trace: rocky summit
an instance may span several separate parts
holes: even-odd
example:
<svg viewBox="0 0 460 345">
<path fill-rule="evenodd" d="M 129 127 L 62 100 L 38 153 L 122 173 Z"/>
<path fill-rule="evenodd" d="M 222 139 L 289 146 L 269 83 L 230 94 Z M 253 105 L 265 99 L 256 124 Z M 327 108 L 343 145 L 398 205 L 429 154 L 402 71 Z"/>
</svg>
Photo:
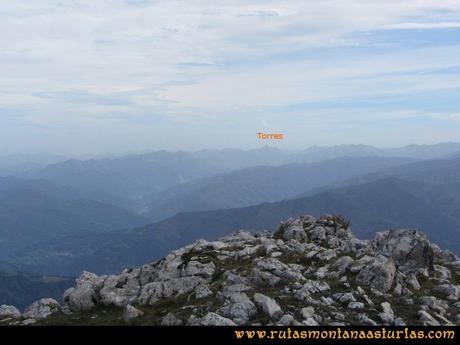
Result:
<svg viewBox="0 0 460 345">
<path fill-rule="evenodd" d="M 126 269 L 118 275 L 96 275 L 85 271 L 76 281 L 76 286 L 64 292 L 63 305 L 52 299 L 45 299 L 35 302 L 22 313 L 13 306 L 0 306 L 0 324 L 19 325 L 56 325 L 77 324 L 104 325 L 108 324 L 173 325 L 419 325 L 460 325 L 460 261 L 458 257 L 430 242 L 422 231 L 409 229 L 390 230 L 377 233 L 372 240 L 359 240 L 352 233 L 348 222 L 339 216 L 326 215 L 317 219 L 311 216 L 303 216 L 283 222 L 275 232 L 264 231 L 254 234 L 241 230 L 215 241 L 199 240 L 192 244 L 174 251 L 159 261 L 136 268 Z"/>
</svg>

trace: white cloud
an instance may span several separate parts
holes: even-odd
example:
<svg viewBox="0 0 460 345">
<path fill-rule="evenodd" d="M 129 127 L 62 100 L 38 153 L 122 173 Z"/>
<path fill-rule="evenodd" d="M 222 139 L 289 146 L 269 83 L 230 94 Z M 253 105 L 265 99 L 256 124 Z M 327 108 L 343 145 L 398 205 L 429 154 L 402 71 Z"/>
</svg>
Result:
<svg viewBox="0 0 460 345">
<path fill-rule="evenodd" d="M 453 113 L 455 114 L 450 114 L 450 118 L 454 120 L 455 121 L 460 123 L 460 113 Z"/>
<path fill-rule="evenodd" d="M 445 47 L 441 56 L 438 48 L 425 48 L 402 52 L 388 53 L 381 56 L 345 59 L 329 59 L 325 61 L 307 60 L 292 62 L 286 61 L 273 65 L 261 66 L 255 69 L 249 68 L 236 72 L 223 71 L 202 79 L 194 84 L 172 86 L 159 92 L 164 98 L 178 100 L 183 106 L 208 108 L 213 110 L 237 105 L 241 107 L 277 106 L 294 103 L 342 100 L 351 98 L 405 94 L 414 92 L 450 89 L 460 87 L 460 81 L 457 75 L 446 74 L 438 75 L 430 73 L 440 67 L 447 68 L 459 66 L 460 46 Z"/>
<path fill-rule="evenodd" d="M 249 1 L 237 0 L 220 1 L 208 0 L 159 1 L 135 0 L 16 0 L 3 2 L 0 14 L 0 109 L 5 108 L 33 124 L 59 120 L 74 125 L 81 119 L 100 121 L 109 118 L 119 120 L 144 119 L 147 113 L 153 116 L 168 116 L 175 121 L 192 121 L 226 116 L 230 113 L 243 118 L 249 112 L 263 112 L 265 108 L 301 102 L 331 101 L 357 97 L 383 96 L 459 87 L 456 75 L 430 73 L 439 69 L 458 67 L 459 46 L 413 49 L 375 54 L 364 57 L 355 54 L 325 58 L 310 53 L 330 49 L 360 47 L 361 42 L 352 34 L 392 29 L 459 28 L 460 0 L 290 0 L 286 1 L 262 0 Z"/>
<path fill-rule="evenodd" d="M 383 29 L 443 29 L 456 28 L 460 28 L 460 22 L 444 22 L 442 23 L 403 23 L 388 25 L 383 27 Z"/>
<path fill-rule="evenodd" d="M 276 53 L 291 52 L 295 47 L 302 48 L 329 46 L 346 43 L 346 35 L 356 31 L 370 30 L 407 24 L 397 22 L 408 16 L 421 15 L 430 10 L 441 10 L 460 11 L 460 6 L 457 1 L 365 1 L 287 1 L 282 3 L 273 1 L 226 1 L 224 5 L 211 1 L 118 1 L 112 0 L 90 1 L 85 0 L 73 1 L 18 0 L 5 5 L 0 16 L 0 46 L 3 52 L 0 61 L 3 74 L 1 88 L 26 93 L 38 90 L 61 91 L 80 89 L 102 94 L 143 89 L 167 90 L 171 84 L 201 80 L 214 73 L 222 64 L 235 59 L 264 59 Z M 183 68 L 194 63 L 197 68 Z"/>
</svg>

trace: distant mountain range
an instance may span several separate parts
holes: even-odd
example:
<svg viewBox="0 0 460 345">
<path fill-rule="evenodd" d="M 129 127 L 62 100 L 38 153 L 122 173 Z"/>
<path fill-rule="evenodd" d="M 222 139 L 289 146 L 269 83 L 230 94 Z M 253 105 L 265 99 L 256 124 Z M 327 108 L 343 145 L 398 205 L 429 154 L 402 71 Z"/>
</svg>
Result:
<svg viewBox="0 0 460 345">
<path fill-rule="evenodd" d="M 190 211 L 199 211 L 243 207 L 292 198 L 300 193 L 335 184 L 363 174 L 378 171 L 413 161 L 409 158 L 379 157 L 343 157 L 315 163 L 292 164 L 273 167 L 267 166 L 260 166 L 254 167 L 180 184 L 155 194 L 144 215 L 153 220 L 160 220 L 181 212 Z"/>
<path fill-rule="evenodd" d="M 18 176 L 40 170 L 47 166 L 49 164 L 57 163 L 66 159 L 65 157 L 57 155 L 47 154 L 10 154 L 6 155 L 0 156 L 0 177 L 13 176 Z"/>
<path fill-rule="evenodd" d="M 460 172 L 459 160 L 435 160 L 408 164 L 401 170 L 406 172 L 404 178 L 389 176 L 357 184 L 333 188 L 300 198 L 247 207 L 210 211 L 181 213 L 165 220 L 129 231 L 111 233 L 70 235 L 66 237 L 50 241 L 46 246 L 33 248 L 15 259 L 15 264 L 26 270 L 39 270 L 48 274 L 59 274 L 65 272 L 73 274 L 86 268 L 99 273 L 115 272 L 125 266 L 133 266 L 159 258 L 171 250 L 199 238 L 213 239 L 226 234 L 234 229 L 243 228 L 248 230 L 271 229 L 282 219 L 297 216 L 306 212 L 313 214 L 347 214 L 357 235 L 368 238 L 376 231 L 398 226 L 419 227 L 424 229 L 430 238 L 449 249 L 460 252 L 460 186 L 458 179 Z"/>
<path fill-rule="evenodd" d="M 352 157 L 364 157 L 368 156 L 391 157 L 410 157 L 415 159 L 426 160 L 437 158 L 441 158 L 452 154 L 460 152 L 460 143 L 438 143 L 440 144 L 426 145 L 412 145 L 396 148 L 378 148 L 366 145 L 342 145 L 326 147 L 318 146 L 314 146 L 298 153 L 298 156 L 302 157 L 302 161 L 307 162 L 313 162 L 328 159 L 332 159 L 345 156 Z"/>
<path fill-rule="evenodd" d="M 31 173 L 28 177 L 48 179 L 55 182 L 82 190 L 102 193 L 122 198 L 132 203 L 133 207 L 143 205 L 143 198 L 169 187 L 195 179 L 206 177 L 221 173 L 258 165 L 276 165 L 286 163 L 289 155 L 280 150 L 266 147 L 261 149 L 244 151 L 231 149 L 223 150 L 209 150 L 193 152 L 175 152 L 161 151 L 139 155 L 134 155 L 108 159 L 76 160 L 71 160 L 49 165 L 42 170 Z"/>
<path fill-rule="evenodd" d="M 30 172 L 20 174 L 21 177 L 46 179 L 82 190 L 97 192 L 114 196 L 112 203 L 124 201 L 116 205 L 130 208 L 137 211 L 146 211 L 146 203 L 159 192 L 177 185 L 202 178 L 210 177 L 215 175 L 258 166 L 278 166 L 295 163 L 303 164 L 308 163 L 314 163 L 344 157 L 394 157 L 420 159 L 432 159 L 460 152 L 460 143 L 443 143 L 434 145 L 412 145 L 399 148 L 382 149 L 364 145 L 342 145 L 327 147 L 314 146 L 302 151 L 286 151 L 270 147 L 248 150 L 231 149 L 215 150 L 205 150 L 192 152 L 182 151 L 177 152 L 159 151 L 143 154 L 101 159 L 77 160 L 67 160 L 48 165 L 41 169 L 34 168 Z"/>
</svg>

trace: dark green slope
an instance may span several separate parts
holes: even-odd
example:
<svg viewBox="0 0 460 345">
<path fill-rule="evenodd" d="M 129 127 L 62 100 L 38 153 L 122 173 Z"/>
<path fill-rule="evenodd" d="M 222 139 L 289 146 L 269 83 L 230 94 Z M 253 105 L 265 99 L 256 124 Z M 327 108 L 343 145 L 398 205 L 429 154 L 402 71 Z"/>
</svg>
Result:
<svg viewBox="0 0 460 345">
<path fill-rule="evenodd" d="M 70 188 L 64 187 L 45 180 L 23 180 L 15 178 L 0 178 L 0 260 L 15 254 L 20 250 L 33 244 L 43 243 L 56 237 L 83 231 L 95 233 L 135 227 L 147 223 L 146 219 L 132 212 L 107 204 L 92 200 L 86 199 L 84 195 Z"/>
<path fill-rule="evenodd" d="M 99 273 L 116 272 L 127 266 L 137 266 L 160 258 L 175 248 L 180 247 L 200 238 L 215 239 L 237 229 L 258 230 L 275 228 L 281 220 L 303 214 L 342 214 L 351 220 L 353 231 L 358 237 L 368 238 L 377 231 L 395 227 L 422 228 L 432 240 L 447 248 L 460 252 L 460 199 L 457 195 L 457 186 L 451 186 L 451 192 L 438 193 L 439 188 L 395 178 L 388 178 L 360 185 L 334 189 L 304 198 L 273 203 L 266 203 L 251 207 L 201 212 L 182 213 L 166 220 L 127 232 L 82 236 L 74 236 L 54 241 L 44 248 L 29 252 L 17 260 L 17 264 L 26 264 L 32 256 L 42 264 L 41 269 L 48 273 L 56 274 L 64 272 L 75 274 L 85 269 Z M 37 270 L 29 261 L 28 269 Z"/>
<path fill-rule="evenodd" d="M 0 263 L 0 304 L 13 305 L 22 310 L 35 301 L 41 298 L 53 298 L 61 302 L 63 292 L 68 288 L 72 287 L 75 283 L 73 278 L 56 277 L 18 272 L 14 267 Z"/>
</svg>

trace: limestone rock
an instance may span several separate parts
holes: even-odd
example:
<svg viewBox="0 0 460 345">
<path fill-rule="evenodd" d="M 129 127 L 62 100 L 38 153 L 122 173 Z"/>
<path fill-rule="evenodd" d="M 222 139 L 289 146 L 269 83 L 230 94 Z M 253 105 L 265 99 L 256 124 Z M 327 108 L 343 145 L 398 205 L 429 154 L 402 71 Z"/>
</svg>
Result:
<svg viewBox="0 0 460 345">
<path fill-rule="evenodd" d="M 344 303 L 355 302 L 356 300 L 355 296 L 351 293 L 336 293 L 332 295 L 332 298 L 339 301 L 339 302 Z"/>
<path fill-rule="evenodd" d="M 373 320 L 369 318 L 366 314 L 362 313 L 358 315 L 358 319 L 360 323 L 360 324 L 368 326 L 377 326 L 378 324 Z"/>
<path fill-rule="evenodd" d="M 406 270 L 417 269 L 423 267 L 431 271 L 434 271 L 434 251 L 425 234 L 418 230 L 404 229 L 392 230 L 377 233 L 372 241 L 372 245 L 375 249 L 376 253 L 392 258 L 396 265 L 402 270 Z"/>
<path fill-rule="evenodd" d="M 424 296 L 420 298 L 420 302 L 422 306 L 426 306 L 430 309 L 436 312 L 441 314 L 445 314 L 447 309 L 449 308 L 449 305 L 447 301 L 444 301 L 440 300 L 433 296 Z"/>
<path fill-rule="evenodd" d="M 3 319 L 11 318 L 14 319 L 20 319 L 22 315 L 21 314 L 21 313 L 16 307 L 7 305 L 1 305 L 0 308 L 0 320 Z"/>
<path fill-rule="evenodd" d="M 447 284 L 441 284 L 437 289 L 439 292 L 445 295 L 447 299 L 454 301 L 458 301 L 460 297 L 460 287 L 459 285 Z"/>
<path fill-rule="evenodd" d="M 282 315 L 282 311 L 280 307 L 277 302 L 273 299 L 269 297 L 259 293 L 255 293 L 257 294 L 254 294 L 254 300 L 259 307 L 263 310 L 263 312 L 271 318 L 277 318 L 281 316 Z"/>
<path fill-rule="evenodd" d="M 356 283 L 360 285 L 371 287 L 379 291 L 385 292 L 389 290 L 393 283 L 394 277 L 396 272 L 396 268 L 394 263 L 392 259 L 387 259 L 379 255 L 372 263 L 362 268 L 356 278 Z"/>
<path fill-rule="evenodd" d="M 364 309 L 364 304 L 361 302 L 356 302 L 352 301 L 348 304 L 347 308 L 353 310 L 360 310 Z"/>
<path fill-rule="evenodd" d="M 249 298 L 246 293 L 250 288 L 249 286 L 242 284 L 237 284 L 226 287 L 223 291 L 221 296 L 224 300 L 224 304 L 219 312 L 223 315 L 231 318 L 238 323 L 244 323 L 252 317 L 257 313 L 257 309 L 255 305 Z"/>
<path fill-rule="evenodd" d="M 278 326 L 297 326 L 301 325 L 293 316 L 289 314 L 284 314 L 277 323 Z"/>
<path fill-rule="evenodd" d="M 417 291 L 420 290 L 420 285 L 417 279 L 414 275 L 410 275 L 409 279 L 407 281 L 407 285 L 412 289 Z"/>
<path fill-rule="evenodd" d="M 37 323 L 37 320 L 36 320 L 32 318 L 27 318 L 29 319 L 25 319 L 21 324 L 24 326 L 27 326 L 32 325 Z"/>
<path fill-rule="evenodd" d="M 113 306 L 122 307 L 129 304 L 137 302 L 140 290 L 140 285 L 137 278 L 128 273 L 123 273 L 120 275 L 112 275 L 107 277 L 104 281 L 101 288 L 98 293 L 100 303 L 107 306 Z"/>
<path fill-rule="evenodd" d="M 44 319 L 60 310 L 60 304 L 56 300 L 49 298 L 45 298 L 37 301 L 31 304 L 25 311 L 23 315 L 24 318 L 37 319 Z"/>
<path fill-rule="evenodd" d="M 163 326 L 178 326 L 183 325 L 183 321 L 179 319 L 172 313 L 169 313 L 161 319 L 161 321 L 160 325 Z"/>
<path fill-rule="evenodd" d="M 86 311 L 90 310 L 95 307 L 96 303 L 96 291 L 102 288 L 105 277 L 99 277 L 92 273 L 84 271 L 80 277 L 76 279 L 76 286 L 65 291 L 63 296 L 64 304 L 68 305 L 71 310 L 76 311 Z"/>
<path fill-rule="evenodd" d="M 319 325 L 317 321 L 314 318 L 310 317 L 302 321 L 302 324 L 306 326 L 317 326 Z"/>
<path fill-rule="evenodd" d="M 277 232 L 284 240 L 288 241 L 292 239 L 294 239 L 300 242 L 301 242 L 307 239 L 307 237 L 306 233 L 303 228 L 303 220 L 300 218 L 292 220 L 286 222 L 281 225 Z"/>
<path fill-rule="evenodd" d="M 419 321 L 425 326 L 439 326 L 441 325 L 435 318 L 425 311 L 424 310 L 420 310 L 418 313 L 419 317 Z"/>
<path fill-rule="evenodd" d="M 195 276 L 186 277 L 176 278 L 164 281 L 156 281 L 148 284 L 143 287 L 140 293 L 139 300 L 138 298 L 140 304 L 144 305 L 148 304 L 152 305 L 159 301 L 159 300 L 163 298 L 167 298 L 190 292 L 196 289 L 200 285 L 205 283 L 202 277 Z"/>
<path fill-rule="evenodd" d="M 190 261 L 187 265 L 185 269 L 185 275 L 192 276 L 199 276 L 205 278 L 210 278 L 213 276 L 215 269 L 215 264 L 212 262 L 204 264 L 198 261 Z"/>
<path fill-rule="evenodd" d="M 195 290 L 195 298 L 200 299 L 205 298 L 212 295 L 213 293 L 207 285 L 199 285 Z"/>
<path fill-rule="evenodd" d="M 124 307 L 122 316 L 124 321 L 127 322 L 128 322 L 141 316 L 145 314 L 140 310 L 136 308 L 129 304 Z"/>
<path fill-rule="evenodd" d="M 339 275 L 343 275 L 355 262 L 355 260 L 349 256 L 342 256 L 333 264 L 333 268 L 337 269 Z"/>
<path fill-rule="evenodd" d="M 379 312 L 379 316 L 383 323 L 389 325 L 387 324 L 391 324 L 394 320 L 394 312 L 391 307 L 390 303 L 386 302 L 382 302 L 381 305 L 383 311 L 380 314 Z"/>
<path fill-rule="evenodd" d="M 207 313 L 204 317 L 200 319 L 199 324 L 203 326 L 235 326 L 236 324 L 231 320 L 212 312 Z"/>
</svg>

